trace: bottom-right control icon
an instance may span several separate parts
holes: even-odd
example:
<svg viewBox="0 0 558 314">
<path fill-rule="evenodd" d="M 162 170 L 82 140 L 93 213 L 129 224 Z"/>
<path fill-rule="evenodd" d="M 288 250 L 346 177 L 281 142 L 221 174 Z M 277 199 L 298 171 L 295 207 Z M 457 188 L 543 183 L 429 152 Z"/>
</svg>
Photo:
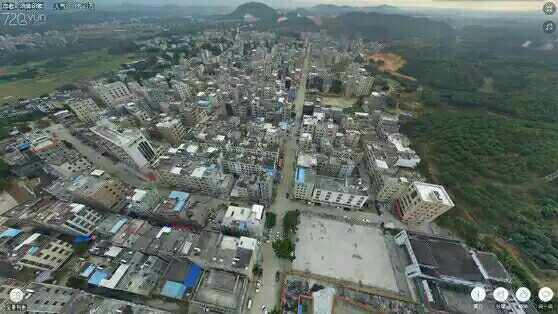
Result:
<svg viewBox="0 0 558 314">
<path fill-rule="evenodd" d="M 553 290 L 547 287 L 544 287 L 539 290 L 538 295 L 539 299 L 543 302 L 550 302 L 553 298 L 554 295 Z"/>
<path fill-rule="evenodd" d="M 547 21 L 543 23 L 543 31 L 548 34 L 551 34 L 555 32 L 556 30 L 556 24 L 552 21 Z"/>
<path fill-rule="evenodd" d="M 521 287 L 519 288 L 518 288 L 515 294 L 516 297 L 518 301 L 523 302 L 528 302 L 531 297 L 531 293 L 529 289 L 525 287 Z"/>
</svg>

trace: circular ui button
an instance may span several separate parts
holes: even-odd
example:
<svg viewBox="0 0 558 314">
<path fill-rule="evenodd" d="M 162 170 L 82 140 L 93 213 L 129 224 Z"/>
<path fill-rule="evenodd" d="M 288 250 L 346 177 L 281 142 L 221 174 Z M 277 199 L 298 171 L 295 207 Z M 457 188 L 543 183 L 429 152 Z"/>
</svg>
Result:
<svg viewBox="0 0 558 314">
<path fill-rule="evenodd" d="M 18 303 L 22 301 L 23 301 L 24 296 L 24 292 L 20 289 L 14 288 L 16 289 L 12 289 L 9 294 L 9 298 L 11 302 Z"/>
<path fill-rule="evenodd" d="M 556 12 L 557 8 L 555 4 L 554 3 L 549 1 L 550 2 L 546 2 L 543 6 L 543 12 L 547 15 L 552 15 Z"/>
<path fill-rule="evenodd" d="M 521 302 L 528 302 L 531 297 L 531 293 L 529 289 L 525 287 L 522 287 L 518 288 L 515 294 L 516 298 Z"/>
<path fill-rule="evenodd" d="M 479 303 L 485 300 L 486 296 L 486 291 L 484 288 L 480 287 L 475 287 L 471 292 L 471 297 L 474 302 Z"/>
<path fill-rule="evenodd" d="M 551 289 L 547 287 L 544 287 L 540 289 L 538 295 L 539 299 L 543 302 L 550 302 L 552 299 L 554 295 L 552 289 Z"/>
<path fill-rule="evenodd" d="M 509 294 L 508 290 L 502 287 L 497 287 L 493 292 L 493 296 L 496 301 L 502 303 L 506 302 L 506 301 L 508 298 Z"/>
<path fill-rule="evenodd" d="M 543 31 L 548 34 L 551 34 L 555 32 L 556 30 L 556 24 L 552 21 L 547 21 L 543 23 Z"/>
</svg>

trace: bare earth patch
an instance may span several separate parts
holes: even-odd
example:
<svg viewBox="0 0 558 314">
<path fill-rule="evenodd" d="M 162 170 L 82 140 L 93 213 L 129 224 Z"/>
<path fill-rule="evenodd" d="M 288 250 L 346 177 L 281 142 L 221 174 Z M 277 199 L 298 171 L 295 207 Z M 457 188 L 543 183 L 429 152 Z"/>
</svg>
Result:
<svg viewBox="0 0 558 314">
<path fill-rule="evenodd" d="M 392 53 L 375 53 L 368 56 L 368 60 L 376 63 L 381 62 L 379 68 L 381 71 L 388 72 L 394 75 L 407 79 L 415 81 L 416 79 L 412 77 L 402 74 L 398 72 L 407 62 L 402 56 Z"/>
</svg>

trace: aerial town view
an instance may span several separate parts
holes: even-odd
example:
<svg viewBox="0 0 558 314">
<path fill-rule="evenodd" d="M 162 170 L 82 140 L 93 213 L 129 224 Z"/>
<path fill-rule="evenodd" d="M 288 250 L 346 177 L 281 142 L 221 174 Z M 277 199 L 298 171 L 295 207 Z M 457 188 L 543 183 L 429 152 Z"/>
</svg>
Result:
<svg viewBox="0 0 558 314">
<path fill-rule="evenodd" d="M 428 314 L 558 313 L 558 213 L 558 47 L 556 3 L 549 1 L 462 1 L 408 0 L 268 1 L 243 3 L 236 0 L 40 1 L 0 0 L 0 313 L 249 314 Z"/>
</svg>

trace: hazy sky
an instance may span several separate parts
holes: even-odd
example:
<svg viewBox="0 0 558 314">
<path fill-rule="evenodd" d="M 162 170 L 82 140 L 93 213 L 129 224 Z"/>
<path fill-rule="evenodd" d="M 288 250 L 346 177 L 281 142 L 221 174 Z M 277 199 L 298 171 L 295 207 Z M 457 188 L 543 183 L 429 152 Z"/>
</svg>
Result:
<svg viewBox="0 0 558 314">
<path fill-rule="evenodd" d="M 483 10 L 496 10 L 511 11 L 524 10 L 531 11 L 542 10 L 543 0 L 521 1 L 485 1 L 481 0 L 465 1 L 443 0 L 359 0 L 277 0 L 269 0 L 274 3 L 289 2 L 289 1 L 297 3 L 322 3 L 341 4 L 358 6 L 387 4 L 402 7 L 427 7 L 450 8 L 457 8 Z"/>
<path fill-rule="evenodd" d="M 542 7 L 545 0 L 523 0 L 507 1 L 503 0 L 495 1 L 473 0 L 469 1 L 447 0 L 119 0 L 97 0 L 98 3 L 111 3 L 124 2 L 140 4 L 157 5 L 171 4 L 205 6 L 222 6 L 233 7 L 243 3 L 253 1 L 262 2 L 276 8 L 281 7 L 297 7 L 314 5 L 319 4 L 331 4 L 361 6 L 372 6 L 386 4 L 401 7 L 430 7 L 443 8 L 466 9 L 473 9 L 483 11 L 489 10 L 508 11 L 537 11 L 542 13 Z"/>
</svg>

